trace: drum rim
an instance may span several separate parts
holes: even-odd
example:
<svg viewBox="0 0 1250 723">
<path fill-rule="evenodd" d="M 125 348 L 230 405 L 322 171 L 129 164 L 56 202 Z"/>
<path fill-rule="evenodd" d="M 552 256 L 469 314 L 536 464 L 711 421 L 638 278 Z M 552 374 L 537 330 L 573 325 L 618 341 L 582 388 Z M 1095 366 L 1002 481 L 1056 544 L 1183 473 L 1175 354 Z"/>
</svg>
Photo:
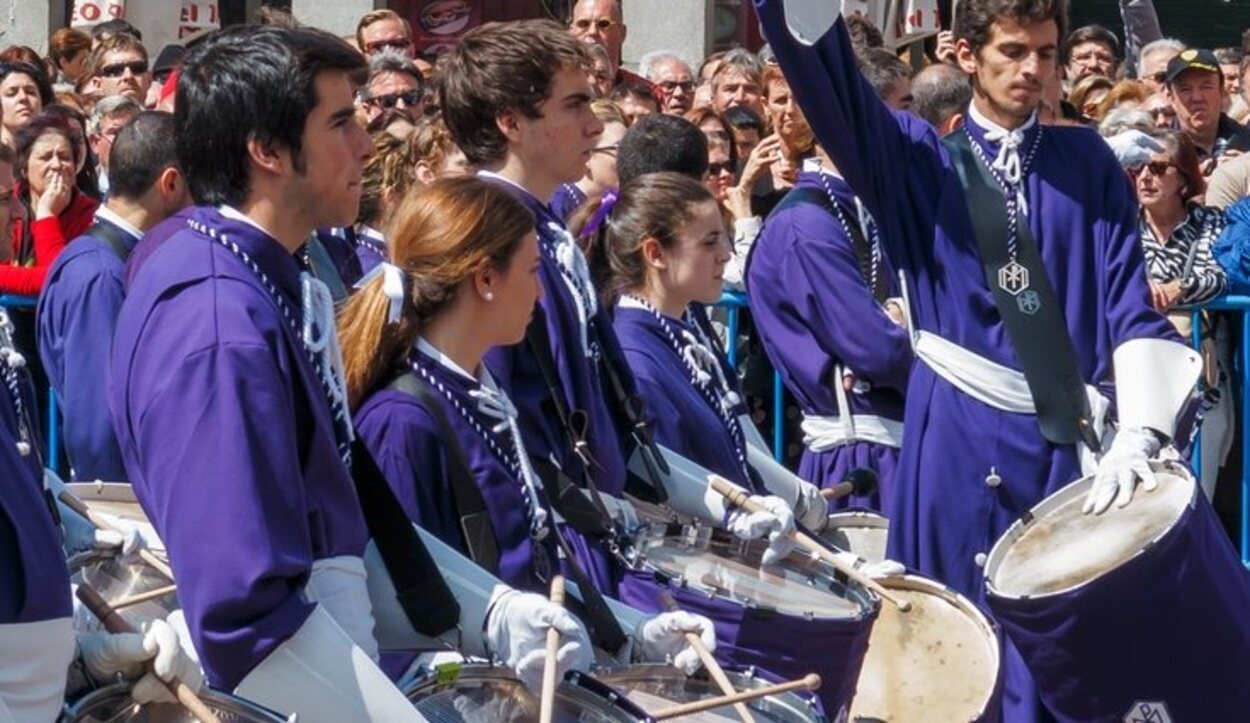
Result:
<svg viewBox="0 0 1250 723">
<path fill-rule="evenodd" d="M 236 705 L 264 723 L 289 723 L 291 718 L 252 700 L 224 691 L 206 685 L 197 695 L 207 703 L 221 705 L 225 703 Z M 67 702 L 63 705 L 61 714 L 57 719 L 58 723 L 72 723 L 75 716 L 82 714 L 88 705 L 94 705 L 117 696 L 128 696 L 133 686 L 129 683 L 121 682 L 108 685 L 88 692 L 72 703 Z"/>
<path fill-rule="evenodd" d="M 1070 502 L 1073 498 L 1082 496 L 1093 483 L 1095 475 L 1091 474 L 1076 480 L 1050 495 L 1032 507 L 1025 516 L 1013 522 L 994 544 L 985 560 L 984 577 L 987 594 L 1005 600 L 1043 600 L 1067 594 L 1083 588 L 1133 563 L 1175 531 L 1196 503 L 1200 488 L 1187 467 L 1174 460 L 1154 460 L 1149 463 L 1155 473 L 1166 473 L 1185 479 L 1191 486 L 1189 499 L 1183 508 L 1183 514 L 1145 544 L 1136 552 L 1088 579 L 1061 589 L 1042 593 L 1023 595 L 1006 594 L 995 585 L 993 579 L 1011 545 L 1018 541 L 1033 524 L 1054 509 Z"/>
<path fill-rule="evenodd" d="M 643 554 L 630 563 L 633 568 L 661 577 L 668 584 L 696 592 L 711 599 L 725 601 L 742 607 L 771 612 L 793 618 L 805 618 L 824 621 L 860 621 L 876 616 L 881 600 L 866 588 L 851 580 L 844 581 L 837 578 L 834 571 L 825 567 L 819 567 L 824 579 L 829 579 L 836 582 L 849 592 L 854 592 L 854 598 L 844 598 L 860 604 L 860 609 L 857 614 L 844 617 L 822 617 L 806 611 L 793 613 L 758 604 L 745 598 L 725 595 L 718 590 L 708 589 L 701 584 L 694 584 L 685 576 L 675 576 L 658 568 L 649 562 L 646 550 L 659 545 L 649 545 L 642 550 Z M 665 535 L 658 538 L 662 542 L 684 539 L 674 535 Z M 710 550 L 704 550 L 706 554 L 719 558 L 723 557 Z M 796 556 L 797 551 L 790 554 Z"/>
<path fill-rule="evenodd" d="M 98 480 L 90 482 L 65 482 L 66 489 L 85 502 L 92 500 L 105 502 L 141 504 L 137 498 L 132 485 L 128 482 L 114 481 L 102 481 Z"/>
<path fill-rule="evenodd" d="M 848 527 L 837 523 L 852 520 L 859 523 L 868 523 L 858 525 L 868 529 L 884 529 L 888 531 L 889 525 L 889 519 L 883 515 L 869 510 L 841 510 L 829 514 L 826 530 L 836 527 Z"/>
<path fill-rule="evenodd" d="M 690 679 L 682 670 L 665 663 L 638 663 L 626 665 L 609 665 L 597 667 L 591 674 L 597 682 L 612 687 L 611 683 L 605 682 L 599 679 L 615 673 L 637 671 L 642 674 L 642 678 L 630 678 L 626 680 Z M 766 684 L 770 682 L 758 674 L 759 668 L 755 666 L 747 666 L 745 670 L 742 666 L 726 665 L 721 667 L 732 682 L 745 678 L 759 680 Z M 822 713 L 815 704 L 816 696 L 808 698 L 793 691 L 789 691 L 778 695 L 790 698 L 796 698 L 803 702 L 813 723 L 828 723 L 828 717 Z"/>
<path fill-rule="evenodd" d="M 988 647 L 994 667 L 994 683 L 991 687 L 976 714 L 969 721 L 976 721 L 982 718 L 1002 687 L 1002 638 L 1000 629 L 993 619 L 984 612 L 966 596 L 938 581 L 913 573 L 904 573 L 900 575 L 885 576 L 877 579 L 885 588 L 919 592 L 931 595 L 945 601 L 963 612 L 969 613 L 975 625 L 988 635 Z M 869 652 L 871 647 L 872 632 L 870 630 L 869 643 Z M 855 702 L 853 698 L 849 710 L 853 711 Z"/>
</svg>

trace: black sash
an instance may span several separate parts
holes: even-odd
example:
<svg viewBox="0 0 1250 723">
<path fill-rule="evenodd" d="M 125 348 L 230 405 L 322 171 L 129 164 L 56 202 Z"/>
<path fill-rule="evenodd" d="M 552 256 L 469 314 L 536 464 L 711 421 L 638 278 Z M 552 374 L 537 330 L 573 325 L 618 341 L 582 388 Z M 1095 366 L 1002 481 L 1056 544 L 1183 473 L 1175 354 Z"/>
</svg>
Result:
<svg viewBox="0 0 1250 723">
<path fill-rule="evenodd" d="M 352 474 L 367 526 L 396 590 L 397 600 L 416 631 L 429 637 L 435 637 L 457 627 L 460 616 L 460 606 L 415 528 L 387 483 L 369 451 L 359 438 L 352 445 Z"/>
<path fill-rule="evenodd" d="M 411 372 L 398 374 L 386 387 L 417 398 L 434 419 L 448 455 L 448 474 L 453 501 L 464 542 L 470 558 L 480 566 L 496 575 L 499 571 L 499 551 L 492 524 L 482 493 L 475 482 L 464 452 L 439 403 L 424 382 Z"/>
<path fill-rule="evenodd" d="M 877 275 L 876 284 L 873 283 L 873 255 L 871 245 L 857 222 L 846 224 L 853 250 L 856 256 L 861 274 L 878 304 L 884 304 L 888 298 L 888 287 L 885 279 L 881 274 Z M 823 208 L 837 220 L 841 211 L 833 207 L 834 201 L 827 193 L 819 189 L 802 186 L 791 189 L 774 210 L 775 213 L 785 208 L 800 204 L 809 204 Z"/>
<path fill-rule="evenodd" d="M 348 297 L 349 291 L 340 271 L 334 262 L 324 244 L 314 232 L 309 238 L 305 246 L 304 258 L 308 271 L 321 281 L 326 284 L 334 301 L 337 305 Z"/>
<path fill-rule="evenodd" d="M 102 242 L 110 248 L 124 265 L 127 261 L 133 249 L 134 239 L 127 233 L 113 224 L 106 221 L 98 221 L 84 233 Z"/>
<path fill-rule="evenodd" d="M 1008 246 L 1008 223 L 1004 192 L 990 172 L 976 156 L 967 132 L 955 132 L 943 140 L 960 179 L 987 281 L 1030 390 L 1035 405 L 1038 423 L 1044 438 L 1056 444 L 1072 444 L 1082 441 L 1094 450 L 1099 449 L 1097 433 L 1092 427 L 1090 407 L 1074 347 L 1068 332 L 1061 307 L 1027 222 L 1023 217 L 1018 225 L 1016 264 L 1027 272 L 1027 283 L 1017 284 L 1015 293 L 1005 288 L 1012 285 L 999 280 L 1010 260 Z"/>
</svg>

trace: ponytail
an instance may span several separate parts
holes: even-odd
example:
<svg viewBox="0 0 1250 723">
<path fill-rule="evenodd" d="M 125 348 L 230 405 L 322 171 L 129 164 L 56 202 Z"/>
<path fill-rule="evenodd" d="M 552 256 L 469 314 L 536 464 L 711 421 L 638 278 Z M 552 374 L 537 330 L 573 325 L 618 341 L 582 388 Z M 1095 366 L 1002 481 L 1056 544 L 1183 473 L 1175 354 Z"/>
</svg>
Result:
<svg viewBox="0 0 1250 723">
<path fill-rule="evenodd" d="M 355 410 L 363 400 L 389 373 L 398 368 L 417 339 L 420 330 L 415 311 L 409 297 L 403 300 L 398 321 L 389 322 L 391 300 L 383 288 L 385 279 L 379 274 L 351 297 L 339 315 L 339 334 L 344 355 L 345 374 L 350 408 Z"/>
</svg>

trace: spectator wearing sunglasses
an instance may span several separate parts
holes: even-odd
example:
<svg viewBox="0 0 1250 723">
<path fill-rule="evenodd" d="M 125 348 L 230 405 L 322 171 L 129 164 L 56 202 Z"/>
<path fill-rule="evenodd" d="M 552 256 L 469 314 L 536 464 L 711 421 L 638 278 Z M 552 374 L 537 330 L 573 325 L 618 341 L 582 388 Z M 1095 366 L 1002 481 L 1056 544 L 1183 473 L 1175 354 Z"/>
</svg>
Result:
<svg viewBox="0 0 1250 723">
<path fill-rule="evenodd" d="M 1137 75 L 1139 79 L 1147 83 L 1154 91 L 1162 91 L 1164 87 L 1167 67 L 1171 60 L 1185 50 L 1185 45 L 1181 41 L 1171 38 L 1162 38 L 1146 44 L 1141 49 L 1137 66 Z"/>
<path fill-rule="evenodd" d="M 360 92 L 359 102 L 364 112 L 367 121 L 371 122 L 388 109 L 401 110 L 414 125 L 423 115 L 423 76 L 409 57 L 393 49 L 387 49 L 370 56 L 369 63 L 369 78 L 366 85 Z"/>
<path fill-rule="evenodd" d="M 97 44 L 90 58 L 86 92 L 96 97 L 103 97 L 111 95 L 122 95 L 130 98 L 141 104 L 145 104 L 152 79 L 147 51 L 142 42 L 127 34 L 122 33 L 111 36 Z"/>
<path fill-rule="evenodd" d="M 578 0 L 573 8 L 569 24 L 569 31 L 578 39 L 585 43 L 602 45 L 607 51 L 610 60 L 614 87 L 626 83 L 644 81 L 642 77 L 621 67 L 621 59 L 622 47 L 627 34 L 627 27 L 623 19 L 620 0 Z"/>
<path fill-rule="evenodd" d="M 358 23 L 355 36 L 358 47 L 365 55 L 371 57 L 386 50 L 396 51 L 410 58 L 414 57 L 415 49 L 411 39 L 411 24 L 393 10 L 383 9 L 364 14 Z"/>
<path fill-rule="evenodd" d="M 642 73 L 653 86 L 661 103 L 661 112 L 674 115 L 684 115 L 690 111 L 693 106 L 696 85 L 691 67 L 681 58 L 670 51 L 655 51 L 644 56 L 641 60 L 639 66 Z"/>
</svg>

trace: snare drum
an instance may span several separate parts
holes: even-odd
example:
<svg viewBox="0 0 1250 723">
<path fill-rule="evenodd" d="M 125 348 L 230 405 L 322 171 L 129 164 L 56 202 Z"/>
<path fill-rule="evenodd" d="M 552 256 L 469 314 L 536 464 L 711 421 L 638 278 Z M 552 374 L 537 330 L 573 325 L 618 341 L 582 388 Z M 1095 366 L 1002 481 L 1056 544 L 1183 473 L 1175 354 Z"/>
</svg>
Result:
<svg viewBox="0 0 1250 723">
<path fill-rule="evenodd" d="M 596 670 L 594 674 L 597 680 L 625 692 L 631 701 L 651 713 L 674 706 L 722 695 L 721 689 L 702 671 L 692 678 L 670 665 L 647 664 Z M 758 723 L 828 723 L 818 703 L 813 697 L 790 692 L 757 699 L 746 704 Z M 727 668 L 726 675 L 736 691 L 749 691 L 780 681 L 771 677 L 765 677 L 753 668 L 742 671 Z M 731 705 L 674 720 L 714 723 L 735 723 L 742 720 Z"/>
<path fill-rule="evenodd" d="M 66 704 L 59 723 L 194 723 L 199 720 L 183 707 L 175 704 L 135 704 L 130 695 L 130 684 L 123 683 L 95 690 L 72 704 Z M 245 699 L 222 692 L 206 688 L 197 695 L 224 723 L 286 723 L 289 719 Z"/>
<path fill-rule="evenodd" d="M 880 562 L 886 558 L 886 549 L 888 538 L 888 519 L 877 513 L 865 510 L 849 510 L 829 515 L 828 525 L 820 534 L 821 538 L 840 549 L 854 553 L 870 562 Z"/>
<path fill-rule="evenodd" d="M 687 528 L 682 535 L 666 536 L 663 528 L 654 527 L 637 536 L 631 566 L 619 588 L 621 600 L 642 610 L 661 611 L 659 591 L 667 588 L 682 609 L 708 617 L 716 624 L 717 659 L 736 669 L 757 668 L 791 681 L 813 671 L 823 678 L 818 695 L 825 713 L 835 721 L 849 706 L 880 602 L 862 588 L 839 580 L 827 566 L 795 553 L 778 566 L 762 570 L 760 566 L 764 545 L 761 541 L 747 542 L 712 535 L 709 528 Z"/>
<path fill-rule="evenodd" d="M 1189 471 L 1176 463 L 1152 463 L 1160 485 L 1152 493 L 1138 488 L 1130 505 L 1095 516 L 1082 513 L 1082 504 L 1093 483 L 1092 475 L 1065 487 L 1037 505 L 998 540 L 986 561 L 987 603 L 1026 662 L 1048 707 L 1063 721 L 1250 721 L 1250 620 L 1250 578 Z"/>
<path fill-rule="evenodd" d="M 92 550 L 72 555 L 67 562 L 73 584 L 89 584 L 128 622 L 137 628 L 146 622 L 165 618 L 180 607 L 175 591 L 153 595 L 173 585 L 172 581 L 154 568 L 137 559 L 123 562 L 117 550 Z M 86 629 L 99 629 L 93 616 L 87 615 L 91 619 Z"/>
<path fill-rule="evenodd" d="M 441 723 L 531 723 L 539 719 L 539 701 L 508 669 L 484 664 L 444 664 L 400 688 L 424 718 Z M 557 689 L 553 721 L 573 723 L 643 723 L 650 720 L 645 712 L 611 688 L 585 675 L 571 674 Z"/>
<path fill-rule="evenodd" d="M 997 629 L 969 600 L 940 584 L 920 576 L 904 575 L 880 580 L 881 584 L 899 597 L 913 603 L 910 611 L 904 614 L 892 605 L 885 605 L 873 627 L 849 721 L 937 721 L 959 723 L 997 719 L 1000 708 L 1000 643 Z"/>
</svg>

